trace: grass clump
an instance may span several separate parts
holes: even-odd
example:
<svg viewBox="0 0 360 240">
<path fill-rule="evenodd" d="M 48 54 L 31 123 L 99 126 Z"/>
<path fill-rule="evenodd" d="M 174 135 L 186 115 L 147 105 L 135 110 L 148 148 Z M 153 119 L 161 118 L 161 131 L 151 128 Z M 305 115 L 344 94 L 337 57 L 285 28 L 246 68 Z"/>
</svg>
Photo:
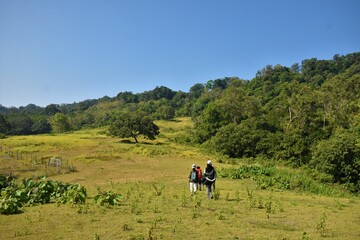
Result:
<svg viewBox="0 0 360 240">
<path fill-rule="evenodd" d="M 320 233 L 321 237 L 326 237 L 326 226 L 327 216 L 325 212 L 324 212 L 321 216 L 317 223 L 316 224 L 316 228 L 319 233 Z"/>
</svg>

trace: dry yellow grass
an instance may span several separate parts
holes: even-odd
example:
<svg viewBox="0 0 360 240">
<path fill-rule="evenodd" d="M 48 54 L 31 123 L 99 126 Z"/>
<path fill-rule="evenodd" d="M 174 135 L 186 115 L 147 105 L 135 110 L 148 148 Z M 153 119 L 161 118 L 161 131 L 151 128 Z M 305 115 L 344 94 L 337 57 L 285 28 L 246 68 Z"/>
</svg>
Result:
<svg viewBox="0 0 360 240">
<path fill-rule="evenodd" d="M 1 146 L 11 146 L 13 150 L 33 152 L 47 156 L 59 156 L 73 163 L 78 172 L 51 176 L 51 179 L 81 184 L 87 188 L 89 197 L 86 206 L 76 206 L 51 204 L 27 207 L 23 209 L 25 213 L 14 215 L 0 215 L 0 239 L 195 239 L 323 239 L 360 239 L 360 206 L 358 198 L 337 198 L 303 194 L 287 191 L 282 192 L 257 190 L 254 182 L 247 180 L 218 179 L 217 186 L 220 196 L 218 200 L 207 200 L 204 190 L 192 197 L 189 192 L 187 178 L 192 162 L 204 166 L 208 157 L 194 147 L 179 145 L 170 141 L 177 133 L 192 126 L 190 120 L 184 118 L 173 122 L 157 122 L 162 133 L 161 137 L 155 141 L 140 140 L 140 144 L 128 143 L 105 135 L 104 129 L 86 130 L 68 134 L 48 136 L 11 137 L 0 141 Z M 124 198 L 120 206 L 107 208 L 98 206 L 92 202 L 99 189 L 123 194 Z M 34 172 L 17 172 L 21 177 L 32 176 Z M 154 187 L 165 187 L 158 196 Z M 215 161 L 215 168 L 228 167 Z M 2 168 L 7 164 L 12 164 L 2 158 Z M 252 195 L 248 194 L 248 189 L 252 190 Z"/>
</svg>

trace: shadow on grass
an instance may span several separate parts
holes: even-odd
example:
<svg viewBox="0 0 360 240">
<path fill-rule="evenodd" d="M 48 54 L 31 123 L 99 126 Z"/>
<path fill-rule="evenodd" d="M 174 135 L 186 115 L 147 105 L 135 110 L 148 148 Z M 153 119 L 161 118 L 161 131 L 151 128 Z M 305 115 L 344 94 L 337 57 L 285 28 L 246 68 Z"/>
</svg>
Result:
<svg viewBox="0 0 360 240">
<path fill-rule="evenodd" d="M 126 139 L 122 139 L 124 140 L 121 140 L 117 143 L 131 144 L 138 144 L 134 141 L 133 141 Z"/>
<path fill-rule="evenodd" d="M 177 123 L 181 122 L 181 120 L 175 119 L 171 119 L 166 121 L 172 122 L 176 122 Z"/>
<path fill-rule="evenodd" d="M 128 139 L 124 139 L 122 140 L 121 140 L 117 143 L 127 144 L 142 145 L 168 145 L 168 143 L 164 143 L 158 142 L 154 143 L 146 142 L 141 142 L 135 143 L 137 142 Z"/>
</svg>

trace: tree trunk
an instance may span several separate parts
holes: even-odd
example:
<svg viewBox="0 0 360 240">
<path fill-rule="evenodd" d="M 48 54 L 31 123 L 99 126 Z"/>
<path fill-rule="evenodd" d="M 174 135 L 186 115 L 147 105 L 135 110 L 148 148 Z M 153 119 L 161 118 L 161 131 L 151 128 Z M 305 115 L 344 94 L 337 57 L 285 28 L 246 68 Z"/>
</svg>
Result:
<svg viewBox="0 0 360 240">
<path fill-rule="evenodd" d="M 293 116 L 290 105 L 288 108 L 289 116 L 289 121 L 286 127 L 285 132 L 287 132 L 290 125 L 295 118 L 297 118 L 300 113 L 300 112 L 294 116 Z"/>
</svg>

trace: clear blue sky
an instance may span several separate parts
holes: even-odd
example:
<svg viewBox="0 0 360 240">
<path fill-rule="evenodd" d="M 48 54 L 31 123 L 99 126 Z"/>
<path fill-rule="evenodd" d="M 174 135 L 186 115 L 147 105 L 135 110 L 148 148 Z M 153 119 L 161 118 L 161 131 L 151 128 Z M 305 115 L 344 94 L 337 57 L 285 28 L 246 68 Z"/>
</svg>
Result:
<svg viewBox="0 0 360 240">
<path fill-rule="evenodd" d="M 129 91 L 137 93 L 153 89 L 157 86 L 165 86 L 177 91 L 189 91 L 190 87 L 197 83 L 204 83 L 212 79 L 235 76 L 244 79 L 252 79 L 257 71 L 268 65 L 280 64 L 286 66 L 314 57 L 321 59 L 332 59 L 334 54 L 346 54 L 360 51 L 360 0 L 354 0 L 263 0 L 103 0 L 0 0 L 0 104 L 7 107 L 13 106 L 18 107 L 32 103 L 43 107 L 53 103 L 57 104 L 77 102 L 88 99 L 96 99 L 105 96 L 114 97 L 120 92 Z"/>
</svg>

